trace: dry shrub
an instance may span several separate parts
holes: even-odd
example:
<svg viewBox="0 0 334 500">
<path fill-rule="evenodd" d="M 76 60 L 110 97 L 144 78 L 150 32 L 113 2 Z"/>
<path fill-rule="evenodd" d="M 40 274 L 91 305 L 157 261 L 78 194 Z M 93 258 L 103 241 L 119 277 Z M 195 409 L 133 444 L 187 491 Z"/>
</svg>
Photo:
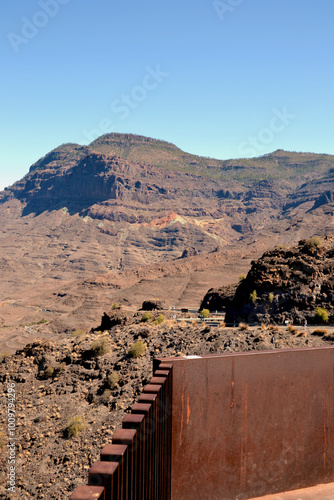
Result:
<svg viewBox="0 0 334 500">
<path fill-rule="evenodd" d="M 142 322 L 148 322 L 152 320 L 152 314 L 149 312 L 145 312 L 142 316 L 140 320 Z"/>
<path fill-rule="evenodd" d="M 159 314 L 159 316 L 152 322 L 156 325 L 159 325 L 163 323 L 165 320 L 166 319 L 164 315 L 163 314 Z"/>
<path fill-rule="evenodd" d="M 80 337 L 85 334 L 85 331 L 80 329 L 74 329 L 76 330 L 72 331 L 71 335 L 73 338 L 77 338 Z"/>
<path fill-rule="evenodd" d="M 261 330 L 263 331 L 267 330 L 267 325 L 263 323 L 261 325 Z"/>
<path fill-rule="evenodd" d="M 296 333 L 298 332 L 298 329 L 292 325 L 288 325 L 288 331 L 295 334 Z"/>
<path fill-rule="evenodd" d="M 112 391 L 109 389 L 105 389 L 101 396 L 100 401 L 101 399 L 101 403 L 106 404 L 109 402 L 112 394 Z"/>
<path fill-rule="evenodd" d="M 297 336 L 300 337 L 305 337 L 309 334 L 305 331 L 300 332 Z"/>
<path fill-rule="evenodd" d="M 319 328 L 315 330 L 311 333 L 314 335 L 319 336 L 328 336 L 328 331 L 325 329 L 324 329 Z"/>
<path fill-rule="evenodd" d="M 321 238 L 318 236 L 313 236 L 313 237 L 305 241 L 305 245 L 309 248 L 317 248 L 321 246 L 323 242 L 322 238 Z"/>
<path fill-rule="evenodd" d="M 110 350 L 110 346 L 108 341 L 106 337 L 101 337 L 93 342 L 92 345 L 91 349 L 94 355 L 97 356 L 101 356 L 109 352 Z"/>
<path fill-rule="evenodd" d="M 243 331 L 247 330 L 249 329 L 249 325 L 244 323 L 240 323 L 239 325 L 239 329 Z"/>
<path fill-rule="evenodd" d="M 226 327 L 226 323 L 223 321 L 220 322 L 220 327 L 222 328 Z"/>
<path fill-rule="evenodd" d="M 117 372 L 112 372 L 108 377 L 107 381 L 109 389 L 113 390 L 116 386 L 117 387 L 119 380 L 119 376 Z"/>
<path fill-rule="evenodd" d="M 50 366 L 52 365 L 48 366 L 45 370 L 44 374 L 44 378 L 47 379 L 52 378 L 55 374 L 55 370 L 54 366 Z"/>
<path fill-rule="evenodd" d="M 77 416 L 70 419 L 66 428 L 66 434 L 68 438 L 73 437 L 75 437 L 80 432 L 85 429 L 86 425 L 85 419 L 81 416 Z"/>
<path fill-rule="evenodd" d="M 145 353 L 146 349 L 146 345 L 141 341 L 138 341 L 131 346 L 128 352 L 129 356 L 133 358 L 137 358 L 141 356 Z"/>
</svg>

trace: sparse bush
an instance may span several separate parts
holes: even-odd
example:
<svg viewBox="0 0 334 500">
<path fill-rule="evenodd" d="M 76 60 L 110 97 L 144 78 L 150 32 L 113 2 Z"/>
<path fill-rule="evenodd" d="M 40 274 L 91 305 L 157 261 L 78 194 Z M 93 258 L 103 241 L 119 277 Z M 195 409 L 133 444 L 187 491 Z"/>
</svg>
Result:
<svg viewBox="0 0 334 500">
<path fill-rule="evenodd" d="M 119 375 L 116 373 L 118 372 L 112 372 L 108 377 L 107 381 L 109 389 L 111 389 L 111 390 L 118 386 L 119 379 Z"/>
<path fill-rule="evenodd" d="M 104 404 L 108 404 L 112 395 L 112 391 L 109 389 L 105 389 L 101 396 L 101 402 Z"/>
<path fill-rule="evenodd" d="M 44 372 L 44 376 L 46 379 L 51 378 L 54 376 L 55 369 L 53 365 L 52 367 L 51 365 L 47 367 Z"/>
<path fill-rule="evenodd" d="M 325 329 L 317 329 L 313 331 L 312 334 L 318 336 L 326 336 L 328 335 L 328 331 Z"/>
<path fill-rule="evenodd" d="M 104 337 L 102 337 L 93 342 L 92 345 L 91 349 L 94 355 L 97 356 L 101 356 L 109 352 L 110 348 L 108 340 Z"/>
<path fill-rule="evenodd" d="M 142 316 L 140 321 L 143 322 L 149 322 L 152 318 L 152 314 L 149 312 L 145 312 Z"/>
<path fill-rule="evenodd" d="M 329 317 L 329 313 L 328 313 L 327 309 L 321 307 L 317 307 L 315 313 L 315 318 L 319 321 L 320 321 L 324 323 L 328 321 Z"/>
<path fill-rule="evenodd" d="M 72 331 L 71 335 L 73 338 L 77 338 L 85 334 L 85 331 L 80 329 L 74 329 L 76 330 Z"/>
<path fill-rule="evenodd" d="M 131 346 L 128 352 L 129 356 L 133 358 L 137 358 L 141 356 L 145 353 L 146 349 L 146 345 L 141 341 L 138 341 Z"/>
<path fill-rule="evenodd" d="M 322 245 L 323 239 L 318 236 L 313 236 L 313 237 L 305 241 L 305 245 L 309 248 L 317 248 Z"/>
<path fill-rule="evenodd" d="M 241 282 L 246 278 L 246 275 L 244 274 L 240 274 L 238 278 L 240 283 Z"/>
<path fill-rule="evenodd" d="M 273 292 L 270 292 L 268 298 L 269 302 L 272 303 L 273 303 L 274 297 L 274 296 Z"/>
<path fill-rule="evenodd" d="M 239 325 L 239 329 L 243 331 L 247 330 L 249 329 L 249 325 L 244 323 L 240 323 Z"/>
<path fill-rule="evenodd" d="M 292 325 L 288 325 L 288 331 L 292 333 L 296 333 L 298 331 L 297 328 Z"/>
<path fill-rule="evenodd" d="M 75 437 L 80 432 L 85 429 L 86 425 L 85 419 L 81 416 L 77 416 L 70 419 L 66 428 L 66 434 L 68 438 Z"/>
<path fill-rule="evenodd" d="M 201 316 L 206 319 L 207 318 L 210 316 L 210 310 L 208 309 L 202 309 L 200 312 Z"/>
<path fill-rule="evenodd" d="M 263 331 L 267 330 L 267 325 L 263 323 L 261 325 L 261 330 Z"/>
<path fill-rule="evenodd" d="M 249 298 L 252 303 L 255 304 L 255 301 L 256 303 L 258 297 L 257 295 L 257 291 L 255 290 L 253 290 L 250 294 Z"/>
<path fill-rule="evenodd" d="M 305 331 L 303 331 L 299 333 L 298 336 L 299 337 L 305 337 L 309 334 Z"/>
<path fill-rule="evenodd" d="M 162 324 L 165 320 L 165 316 L 163 314 L 159 314 L 159 316 L 155 319 L 153 323 L 156 325 L 158 325 Z"/>
<path fill-rule="evenodd" d="M 111 307 L 112 310 L 119 309 L 122 307 L 117 303 L 113 303 Z"/>
<path fill-rule="evenodd" d="M 49 322 L 45 319 L 43 319 L 39 321 L 38 320 L 37 325 L 39 325 L 44 324 Z"/>
</svg>

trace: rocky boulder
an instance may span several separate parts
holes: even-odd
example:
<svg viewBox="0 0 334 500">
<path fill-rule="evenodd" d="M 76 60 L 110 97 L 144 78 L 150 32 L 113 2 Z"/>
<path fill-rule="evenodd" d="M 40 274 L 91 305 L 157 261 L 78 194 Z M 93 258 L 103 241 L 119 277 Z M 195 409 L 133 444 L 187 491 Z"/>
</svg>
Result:
<svg viewBox="0 0 334 500">
<path fill-rule="evenodd" d="M 238 285 L 229 285 L 218 288 L 211 288 L 207 293 L 203 299 L 200 306 L 200 310 L 204 309 L 208 309 L 211 311 L 225 311 L 231 304 L 234 298 L 235 292 Z"/>
<path fill-rule="evenodd" d="M 164 305 L 162 300 L 158 299 L 149 299 L 151 300 L 146 300 L 143 302 L 141 310 L 145 311 L 149 311 L 160 310 L 164 309 Z"/>
<path fill-rule="evenodd" d="M 101 320 L 101 325 L 94 330 L 95 331 L 102 331 L 109 330 L 115 326 L 124 326 L 127 322 L 128 319 L 126 314 L 118 309 L 112 311 L 108 314 L 104 312 L 104 313 Z"/>
<path fill-rule="evenodd" d="M 233 300 L 228 304 L 226 317 L 226 321 L 231 323 L 243 321 L 250 323 L 263 322 L 267 323 L 272 322 L 281 324 L 287 321 L 297 324 L 318 324 L 324 322 L 333 323 L 334 319 L 334 237 L 326 237 L 322 239 L 316 237 L 309 240 L 301 240 L 297 247 L 285 248 L 279 247 L 274 250 L 265 252 L 259 260 L 252 262 L 252 266 L 247 276 L 237 287 Z M 319 313 L 319 308 L 325 309 L 328 314 L 328 319 L 324 320 Z M 211 308 L 210 299 L 215 308 L 215 296 L 211 293 L 207 307 Z"/>
</svg>

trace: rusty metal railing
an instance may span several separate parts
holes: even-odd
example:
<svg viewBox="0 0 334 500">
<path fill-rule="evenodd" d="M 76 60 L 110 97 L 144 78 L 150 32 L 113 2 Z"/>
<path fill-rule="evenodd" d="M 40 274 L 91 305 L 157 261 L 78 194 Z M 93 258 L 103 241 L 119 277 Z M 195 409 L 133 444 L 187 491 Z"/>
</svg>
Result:
<svg viewBox="0 0 334 500">
<path fill-rule="evenodd" d="M 100 461 L 93 464 L 89 472 L 88 485 L 77 487 L 70 500 L 189 500 L 258 499 L 271 500 L 334 500 L 334 346 L 326 347 L 278 350 L 154 359 L 154 376 L 123 420 L 122 428 L 114 433 L 111 443 L 103 448 Z"/>
<path fill-rule="evenodd" d="M 144 500 L 169 500 L 171 496 L 171 469 L 172 423 L 171 419 L 172 389 L 172 364 L 161 363 L 149 383 L 144 389 L 137 402 L 131 407 L 131 412 L 124 417 L 121 429 L 116 430 L 112 438 L 112 443 L 107 445 L 102 449 L 100 461 L 94 463 L 89 470 L 88 485 L 77 487 L 70 497 L 71 500 Z"/>
</svg>

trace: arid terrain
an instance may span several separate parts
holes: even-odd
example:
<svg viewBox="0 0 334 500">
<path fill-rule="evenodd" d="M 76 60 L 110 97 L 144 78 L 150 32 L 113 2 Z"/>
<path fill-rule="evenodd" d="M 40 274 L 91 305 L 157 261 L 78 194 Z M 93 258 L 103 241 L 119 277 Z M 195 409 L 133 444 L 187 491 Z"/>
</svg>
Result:
<svg viewBox="0 0 334 500">
<path fill-rule="evenodd" d="M 171 306 L 198 306 L 207 289 L 237 282 L 238 275 L 248 273 L 251 261 L 267 250 L 319 234 L 333 234 L 334 156 L 278 151 L 256 159 L 223 161 L 191 155 L 166 142 L 133 135 L 109 134 L 98 139 L 89 146 L 63 145 L 48 154 L 32 166 L 25 177 L 0 194 L 0 352 L 14 352 L 16 347 L 22 347 L 33 338 L 50 338 L 69 329 L 88 329 L 112 302 L 123 303 L 136 308 L 149 296 L 162 298 Z"/>
<path fill-rule="evenodd" d="M 160 313 L 153 313 L 152 321 L 141 323 L 142 312 L 132 314 L 124 308 L 128 318 L 127 325 L 117 326 L 106 332 L 77 332 L 62 335 L 53 341 L 33 343 L 2 361 L 0 370 L 1 408 L 6 406 L 5 393 L 8 383 L 16 383 L 17 453 L 17 493 L 9 495 L 5 489 L 7 449 L 3 448 L 1 456 L 0 495 L 3 500 L 32 498 L 36 499 L 65 500 L 78 484 L 86 484 L 88 469 L 96 461 L 103 446 L 110 442 L 113 431 L 120 426 L 124 414 L 131 406 L 152 374 L 152 358 L 159 356 L 199 355 L 209 353 L 301 347 L 326 346 L 333 344 L 334 328 L 290 328 L 274 326 L 229 328 L 223 326 L 211 327 L 198 321 L 195 314 L 191 323 L 169 319 L 172 313 L 166 313 L 166 319 L 160 326 L 153 323 Z M 82 417 L 85 428 L 75 436 L 69 438 L 66 433 L 71 417 Z M 143 342 L 145 351 L 141 357 L 133 358 L 127 353 L 135 342 Z M 0 427 L 3 438 L 6 431 L 6 413 L 1 412 Z M 108 380 L 116 375 L 112 380 L 117 381 L 111 390 Z M 100 352 L 95 345 L 103 345 Z"/>
<path fill-rule="evenodd" d="M 4 444 L 6 433 L 6 383 L 16 383 L 18 448 L 17 467 L 17 493 L 9 497 L 4 488 L 6 469 L 1 467 L 0 498 L 66 499 L 77 484 L 86 482 L 87 471 L 151 375 L 153 357 L 322 345 L 332 345 L 334 336 L 334 327 L 311 326 L 315 307 L 327 305 L 332 323 L 334 180 L 334 156 L 278 151 L 258 158 L 223 161 L 191 155 L 166 142 L 133 135 L 108 134 L 85 146 L 65 144 L 47 154 L 31 167 L 26 176 L 0 194 L 0 372 L 1 400 L 0 443 Z M 220 318 L 216 327 L 201 323 L 196 312 L 201 304 L 215 310 L 214 303 L 218 296 L 231 322 L 255 320 L 261 326 L 226 327 Z M 100 324 L 103 313 L 110 311 L 115 303 L 113 314 L 126 314 L 126 321 L 101 332 L 91 330 Z M 165 309 L 143 323 L 141 305 L 145 299 L 161 299 Z M 73 438 L 66 434 L 69 419 L 83 416 L 85 428 Z M 139 341 L 145 343 L 145 351 L 137 359 L 129 355 L 130 345 Z M 180 308 L 192 309 L 187 323 Z M 314 247 L 306 243 L 318 234 L 320 238 Z M 282 326 L 286 318 L 302 326 Z M 3 466 L 6 460 L 6 449 L 3 445 L 1 456 Z M 110 385 L 109 378 L 116 375 L 117 383 Z M 163 319 L 153 323 L 163 313 Z"/>
</svg>

